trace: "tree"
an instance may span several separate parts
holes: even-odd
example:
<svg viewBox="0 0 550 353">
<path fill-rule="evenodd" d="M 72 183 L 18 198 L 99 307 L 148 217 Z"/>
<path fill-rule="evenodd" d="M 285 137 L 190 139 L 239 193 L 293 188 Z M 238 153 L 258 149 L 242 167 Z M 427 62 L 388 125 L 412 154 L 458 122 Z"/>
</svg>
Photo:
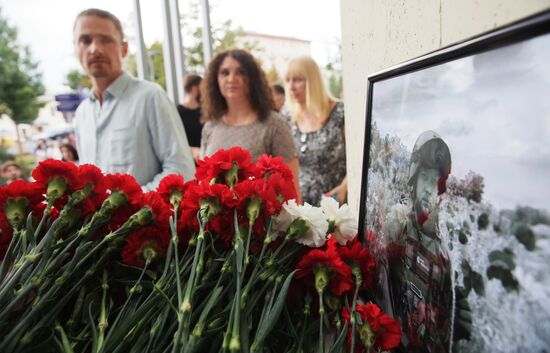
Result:
<svg viewBox="0 0 550 353">
<path fill-rule="evenodd" d="M 44 93 L 44 87 L 41 82 L 42 78 L 36 63 L 32 60 L 29 48 L 21 45 L 17 43 L 17 32 L 16 28 L 10 26 L 7 20 L 3 16 L 0 8 L 0 108 L 2 112 L 7 114 L 17 123 L 25 123 L 32 122 L 38 114 L 39 109 L 44 105 L 37 98 Z"/>
<path fill-rule="evenodd" d="M 326 73 L 327 73 L 329 89 L 333 96 L 337 98 L 341 98 L 343 91 L 342 69 L 341 46 L 339 40 L 336 41 L 337 49 L 333 55 L 328 55 L 329 59 L 328 63 L 325 66 Z"/>
<path fill-rule="evenodd" d="M 91 81 L 88 75 L 82 73 L 78 70 L 72 70 L 67 73 L 65 80 L 65 84 L 69 86 L 71 89 L 75 91 L 79 89 L 79 87 L 84 88 L 89 88 L 89 90 L 92 86 Z"/>
</svg>

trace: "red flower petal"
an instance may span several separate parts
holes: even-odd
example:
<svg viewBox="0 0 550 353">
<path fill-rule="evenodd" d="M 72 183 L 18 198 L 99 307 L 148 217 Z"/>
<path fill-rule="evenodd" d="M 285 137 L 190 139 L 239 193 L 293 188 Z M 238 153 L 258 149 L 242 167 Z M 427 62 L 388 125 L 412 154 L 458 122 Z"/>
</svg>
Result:
<svg viewBox="0 0 550 353">
<path fill-rule="evenodd" d="M 210 157 L 207 157 L 203 160 L 199 160 L 195 175 L 196 179 L 201 182 L 210 183 L 211 179 L 216 179 L 216 183 L 225 183 L 225 173 L 232 168 L 234 163 L 237 164 L 238 170 L 238 181 L 242 181 L 254 175 L 255 173 L 255 167 L 251 160 L 250 153 L 240 147 L 236 146 L 226 150 L 222 149 L 218 151 Z"/>
<path fill-rule="evenodd" d="M 256 177 L 259 178 L 266 178 L 266 179 L 272 175 L 277 175 L 281 177 L 287 181 L 293 181 L 293 173 L 291 169 L 284 163 L 284 159 L 281 157 L 275 157 L 268 155 L 264 154 L 259 157 L 258 161 L 256 164 Z"/>
<path fill-rule="evenodd" d="M 148 247 L 153 248 L 157 253 L 157 258 L 154 260 L 157 261 L 164 257 L 166 253 L 170 239 L 168 232 L 152 226 L 150 226 L 141 228 L 130 234 L 126 237 L 126 243 L 121 251 L 122 262 L 128 265 L 139 267 L 143 267 L 145 264 L 144 250 Z"/>
<path fill-rule="evenodd" d="M 70 191 L 74 190 L 78 182 L 77 176 L 78 172 L 77 166 L 71 162 L 65 162 L 53 159 L 47 159 L 47 160 L 40 162 L 36 168 L 32 171 L 32 176 L 40 186 L 46 188 L 50 179 L 57 177 L 64 177 Z"/>
</svg>

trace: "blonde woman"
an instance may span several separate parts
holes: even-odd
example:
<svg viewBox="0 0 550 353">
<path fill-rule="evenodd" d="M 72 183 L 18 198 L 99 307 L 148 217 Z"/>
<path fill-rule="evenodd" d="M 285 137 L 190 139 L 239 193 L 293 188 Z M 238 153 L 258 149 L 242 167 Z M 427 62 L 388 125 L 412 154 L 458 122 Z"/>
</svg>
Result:
<svg viewBox="0 0 550 353">
<path fill-rule="evenodd" d="M 344 108 L 343 103 L 338 101 L 329 93 L 324 84 L 319 67 L 311 57 L 305 56 L 296 58 L 290 61 L 286 76 L 289 98 L 291 105 L 291 120 L 289 121 L 299 156 L 300 168 L 300 187 L 303 201 L 314 205 L 318 205 L 323 195 L 333 197 L 341 203 L 345 202 L 347 194 L 346 159 L 344 132 Z"/>
</svg>

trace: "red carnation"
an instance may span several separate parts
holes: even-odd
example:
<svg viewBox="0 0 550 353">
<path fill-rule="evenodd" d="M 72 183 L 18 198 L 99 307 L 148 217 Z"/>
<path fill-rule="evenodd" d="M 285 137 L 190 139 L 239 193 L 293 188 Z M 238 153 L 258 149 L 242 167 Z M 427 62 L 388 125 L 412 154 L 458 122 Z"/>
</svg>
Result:
<svg viewBox="0 0 550 353">
<path fill-rule="evenodd" d="M 142 188 L 137 182 L 134 177 L 128 174 L 107 174 L 104 179 L 106 187 L 111 192 L 119 192 L 125 194 L 129 201 L 131 202 L 142 194 Z"/>
<path fill-rule="evenodd" d="M 11 242 L 12 236 L 12 230 L 5 215 L 0 210 L 0 261 L 3 261 L 5 255 L 10 242 Z"/>
<path fill-rule="evenodd" d="M 130 266 L 143 267 L 147 258 L 148 258 L 152 261 L 157 261 L 163 258 L 166 254 L 166 253 L 170 239 L 168 232 L 153 226 L 149 226 L 137 229 L 126 237 L 126 243 L 121 251 L 122 262 Z"/>
<path fill-rule="evenodd" d="M 32 176 L 41 187 L 47 188 L 49 182 L 53 179 L 59 177 L 63 178 L 68 186 L 68 190 L 73 191 L 78 181 L 78 171 L 77 166 L 73 163 L 52 159 L 48 159 L 39 163 L 37 167 L 32 171 Z"/>
<path fill-rule="evenodd" d="M 281 176 L 284 180 L 289 181 L 293 181 L 293 173 L 291 169 L 284 163 L 284 159 L 281 157 L 274 157 L 269 155 L 263 154 L 259 158 L 256 164 L 256 177 L 268 179 L 267 178 L 272 175 L 277 175 Z"/>
<path fill-rule="evenodd" d="M 226 184 L 216 184 L 200 183 L 202 184 L 191 183 L 181 204 L 183 211 L 178 225 L 178 229 L 186 229 L 192 232 L 197 232 L 199 229 L 197 218 L 197 214 L 201 212 L 200 216 L 203 220 L 207 220 L 206 229 L 215 232 L 220 235 L 228 234 L 232 233 L 233 215 L 232 211 L 235 204 L 234 194 Z"/>
<path fill-rule="evenodd" d="M 362 249 L 362 244 L 358 241 L 357 237 L 348 242 L 345 246 L 341 246 L 336 243 L 333 237 L 330 237 L 328 241 L 335 243 L 337 250 L 343 261 L 351 267 L 355 274 L 355 270 L 359 270 L 361 278 L 361 286 L 364 288 L 371 287 L 373 281 L 374 271 L 376 267 L 376 263 L 368 248 Z"/>
<path fill-rule="evenodd" d="M 262 179 L 257 179 L 253 180 L 246 180 L 235 185 L 234 190 L 238 200 L 237 202 L 237 206 L 240 211 L 245 211 L 251 199 L 257 196 L 261 202 L 261 212 L 268 216 L 270 216 L 280 211 L 282 206 L 278 199 L 274 189 L 269 183 Z"/>
<path fill-rule="evenodd" d="M 20 197 L 27 198 L 30 205 L 33 206 L 42 202 L 44 198 L 43 196 L 45 189 L 41 187 L 41 185 L 37 183 L 32 183 L 27 181 L 21 180 L 15 180 L 9 184 L 0 188 L 0 204 L 3 206 L 8 198 L 18 198 Z"/>
<path fill-rule="evenodd" d="M 312 249 L 298 262 L 297 267 L 298 271 L 295 278 L 304 280 L 309 285 L 316 288 L 316 272 L 320 270 L 326 271 L 328 278 L 328 285 L 333 295 L 339 296 L 351 290 L 353 285 L 352 278 L 352 270 L 347 264 L 343 262 L 333 244 L 328 243 L 324 249 Z"/>
<path fill-rule="evenodd" d="M 142 194 L 135 206 L 138 208 L 147 207 L 153 212 L 154 222 L 159 228 L 165 229 L 169 227 L 169 219 L 171 215 L 171 212 L 169 207 L 158 193 L 154 191 L 151 191 L 144 194 Z"/>
<path fill-rule="evenodd" d="M 288 200 L 295 199 L 297 198 L 297 194 L 294 182 L 293 180 L 285 180 L 281 175 L 277 174 L 272 174 L 267 178 L 268 182 L 274 189 L 277 195 L 278 199 L 282 204 Z"/>
<path fill-rule="evenodd" d="M 183 196 L 189 185 L 184 183 L 184 176 L 175 174 L 171 174 L 166 176 L 160 181 L 157 191 L 167 204 L 175 205 L 179 205 Z"/>
<path fill-rule="evenodd" d="M 92 213 L 99 209 L 107 196 L 105 183 L 103 174 L 99 168 L 90 164 L 85 164 L 78 167 L 78 189 L 82 189 L 88 185 L 91 185 L 91 195 L 83 201 L 79 206 L 84 216 Z"/>
<path fill-rule="evenodd" d="M 251 156 L 249 152 L 239 147 L 233 147 L 227 150 L 222 149 L 218 151 L 210 157 L 198 161 L 198 166 L 195 175 L 196 179 L 201 182 L 210 183 L 212 179 L 216 179 L 216 183 L 224 183 L 231 187 L 240 181 L 247 179 L 255 174 L 255 167 L 251 160 Z"/>
<path fill-rule="evenodd" d="M 362 319 L 363 325 L 356 327 L 356 343 L 354 353 L 366 353 L 390 350 L 398 346 L 401 340 L 401 331 L 399 323 L 385 313 L 381 311 L 377 305 L 372 303 L 366 303 L 368 304 L 356 306 L 356 311 Z M 341 314 L 343 319 L 351 325 L 350 318 L 350 314 L 346 306 L 344 307 Z M 350 329 L 347 336 L 348 350 L 351 344 L 351 337 L 352 333 Z"/>
<path fill-rule="evenodd" d="M 1 188 L 0 189 L 0 200 L 1 210 L 4 214 L 11 225 L 17 228 L 21 227 L 26 222 L 27 216 L 32 209 L 41 204 L 43 197 L 43 189 L 36 183 L 32 183 L 21 180 L 17 180 Z"/>
</svg>

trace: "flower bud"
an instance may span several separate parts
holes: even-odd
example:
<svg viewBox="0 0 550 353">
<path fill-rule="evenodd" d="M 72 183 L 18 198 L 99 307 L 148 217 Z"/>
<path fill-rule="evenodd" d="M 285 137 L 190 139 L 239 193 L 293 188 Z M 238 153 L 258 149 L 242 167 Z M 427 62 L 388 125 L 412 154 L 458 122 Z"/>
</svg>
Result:
<svg viewBox="0 0 550 353">
<path fill-rule="evenodd" d="M 221 210 L 221 206 L 218 199 L 213 197 L 209 197 L 201 200 L 200 203 L 199 214 L 202 221 L 206 223 L 207 222 L 218 214 Z"/>
<path fill-rule="evenodd" d="M 297 219 L 293 220 L 287 232 L 286 239 L 289 240 L 299 238 L 303 235 L 309 230 L 309 226 L 307 225 L 306 221 L 300 218 L 295 218 Z"/>
<path fill-rule="evenodd" d="M 67 183 L 64 177 L 56 177 L 51 179 L 48 183 L 46 195 L 48 200 L 51 202 L 55 201 L 63 195 L 67 189 Z"/>
<path fill-rule="evenodd" d="M 6 217 L 10 223 L 15 229 L 19 229 L 24 224 L 26 216 L 26 211 L 29 205 L 28 199 L 24 197 L 16 198 L 12 198 L 10 197 L 5 203 L 3 208 L 5 213 Z"/>
<path fill-rule="evenodd" d="M 315 279 L 315 287 L 317 291 L 319 294 L 323 293 L 328 285 L 329 281 L 329 278 L 326 267 L 319 267 L 314 269 Z"/>
</svg>

